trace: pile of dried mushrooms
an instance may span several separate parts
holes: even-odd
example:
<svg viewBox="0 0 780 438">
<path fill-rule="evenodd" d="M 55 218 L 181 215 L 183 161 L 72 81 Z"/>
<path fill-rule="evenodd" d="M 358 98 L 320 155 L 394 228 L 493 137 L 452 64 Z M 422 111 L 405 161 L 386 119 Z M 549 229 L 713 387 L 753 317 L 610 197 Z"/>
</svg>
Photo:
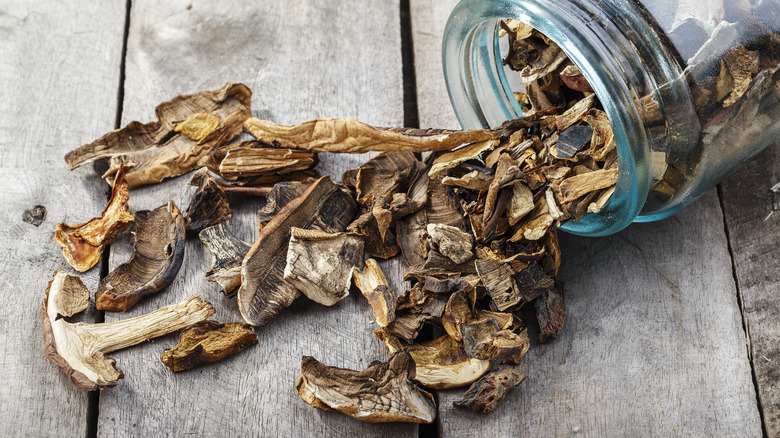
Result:
<svg viewBox="0 0 780 438">
<path fill-rule="evenodd" d="M 59 318 L 87 308 L 90 294 L 77 277 L 57 271 L 41 308 L 47 356 L 85 390 L 113 386 L 122 375 L 104 353 L 193 324 L 181 333 L 180 344 L 162 354 L 162 361 L 175 372 L 220 359 L 258 341 L 250 326 L 263 326 L 302 295 L 317 303 L 331 307 L 348 296 L 353 283 L 366 299 L 377 325 L 374 333 L 390 354 L 389 362 L 374 362 L 361 372 L 328 366 L 304 356 L 295 387 L 303 400 L 315 407 L 342 412 L 364 421 L 432 422 L 436 414 L 435 398 L 422 387 L 438 389 L 471 386 L 457 405 L 487 413 L 495 408 L 526 375 L 516 368 L 529 348 L 528 330 L 516 311 L 526 306 L 535 310 L 541 343 L 560 335 L 566 316 L 563 285 L 556 279 L 561 260 L 555 226 L 600 210 L 613 192 L 617 176 L 617 154 L 610 126 L 592 91 L 562 53 L 551 53 L 552 61 L 541 66 L 527 60 L 517 26 L 503 25 L 516 49 L 506 59 L 526 77 L 529 117 L 508 121 L 498 128 L 467 131 L 372 127 L 350 119 L 317 119 L 291 127 L 251 118 L 251 93 L 245 85 L 228 83 L 222 89 L 181 96 L 157 106 L 158 121 L 146 124 L 135 122 L 65 155 L 71 170 L 96 159 L 109 159 L 110 169 L 103 176 L 113 187 L 112 197 L 102 216 L 75 227 L 58 226 L 57 240 L 65 249 L 66 260 L 80 272 L 94 266 L 104 247 L 135 221 L 135 256 L 103 279 L 95 296 L 98 309 L 125 311 L 144 297 L 170 286 L 181 264 L 187 232 L 197 234 L 214 257 L 205 279 L 218 283 L 226 297 L 235 297 L 245 324 L 203 321 L 214 312 L 208 303 L 165 320 L 174 309 L 161 309 L 155 323 L 141 330 L 138 318 L 106 324 L 78 325 Z M 184 217 L 172 200 L 151 212 L 129 213 L 127 189 L 197 169 L 191 184 L 197 187 Z M 259 236 L 251 245 L 235 237 L 228 222 L 232 214 L 226 194 L 265 196 L 265 206 L 257 212 Z M 359 167 L 342 173 L 340 181 L 316 172 L 317 152 L 361 153 L 369 151 L 381 152 Z M 404 277 L 412 285 L 405 291 L 392 290 L 376 260 L 400 256 L 407 266 Z M 256 139 L 230 144 L 243 128 Z M 437 326 L 438 337 L 419 338 L 426 326 Z M 99 335 L 107 341 L 96 344 L 89 340 Z"/>
</svg>

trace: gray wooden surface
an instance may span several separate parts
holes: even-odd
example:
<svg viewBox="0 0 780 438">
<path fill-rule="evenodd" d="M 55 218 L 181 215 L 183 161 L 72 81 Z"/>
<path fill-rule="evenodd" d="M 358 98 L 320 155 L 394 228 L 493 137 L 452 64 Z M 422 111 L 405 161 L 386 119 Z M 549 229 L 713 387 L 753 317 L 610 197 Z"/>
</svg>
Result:
<svg viewBox="0 0 780 438">
<path fill-rule="evenodd" d="M 110 1 L 84 7 L 77 2 L 48 1 L 0 3 L 0 206 L 0 285 L 0 436 L 85 436 L 87 428 L 88 395 L 72 385 L 65 375 L 43 357 L 41 324 L 39 310 L 43 294 L 56 268 L 75 273 L 64 260 L 61 249 L 53 240 L 55 227 L 61 220 L 73 225 L 99 215 L 107 199 L 105 183 L 88 173 L 71 174 L 63 164 L 63 155 L 75 145 L 112 127 L 115 119 L 124 16 L 124 2 Z M 38 227 L 22 221 L 23 213 L 37 205 L 45 206 L 47 217 Z M 82 276 L 88 287 L 95 289 L 99 278 L 99 266 Z M 85 318 L 94 318 L 94 312 Z"/>
<path fill-rule="evenodd" d="M 327 309 L 302 298 L 259 332 L 260 344 L 219 364 L 172 375 L 158 357 L 177 342 L 174 334 L 113 354 L 126 376 L 118 387 L 102 391 L 95 406 L 42 356 L 38 309 L 46 286 L 56 268 L 71 272 L 52 236 L 57 222 L 77 223 L 98 215 L 108 198 L 107 186 L 90 165 L 69 173 L 62 159 L 64 153 L 113 129 L 116 119 L 126 2 L 0 2 L 0 219 L 0 251 L 3 306 L 0 315 L 0 436 L 140 436 L 144 435 L 265 436 L 423 436 L 429 431 L 413 425 L 372 425 L 309 407 L 293 391 L 302 355 L 312 355 L 327 364 L 356 368 L 387 356 L 372 334 L 371 310 L 359 294 Z M 530 376 L 495 413 L 481 417 L 451 407 L 463 390 L 441 391 L 437 429 L 440 436 L 761 436 L 761 411 L 768 436 L 780 436 L 778 306 L 772 298 L 777 287 L 778 201 L 768 188 L 780 181 L 778 145 L 723 184 L 720 199 L 714 191 L 675 217 L 658 223 L 635 225 L 614 236 L 595 240 L 562 235 L 569 316 L 562 338 L 544 346 L 533 345 L 522 367 Z M 253 115 L 293 124 L 315 117 L 352 117 L 375 125 L 401 126 L 403 119 L 400 1 L 203 2 L 187 1 L 161 2 L 134 0 L 130 14 L 121 123 L 152 120 L 155 105 L 178 94 L 218 88 L 229 80 L 243 82 L 253 89 Z M 420 126 L 457 127 L 441 76 L 440 37 L 454 0 L 410 0 Z M 217 321 L 241 320 L 235 301 L 223 298 L 215 284 L 202 280 L 211 258 L 198 239 L 188 238 L 184 264 L 171 288 L 146 300 L 126 314 L 106 313 L 106 320 L 123 319 L 199 294 L 217 307 Z M 185 211 L 192 191 L 188 175 L 131 191 L 130 210 L 150 209 L 172 199 Z M 255 212 L 263 201 L 231 198 L 236 232 L 248 242 L 256 237 Z M 321 170 L 336 176 L 367 157 L 323 156 Z M 129 232 L 111 247 L 111 269 L 130 258 Z M 38 228 L 22 221 L 22 212 L 38 203 L 47 207 L 47 218 Z M 403 290 L 398 262 L 383 266 L 396 290 Z M 99 266 L 82 275 L 90 290 L 97 288 Z M 758 403 L 751 371 L 751 358 L 758 383 Z M 82 318 L 94 321 L 95 311 Z"/>
</svg>

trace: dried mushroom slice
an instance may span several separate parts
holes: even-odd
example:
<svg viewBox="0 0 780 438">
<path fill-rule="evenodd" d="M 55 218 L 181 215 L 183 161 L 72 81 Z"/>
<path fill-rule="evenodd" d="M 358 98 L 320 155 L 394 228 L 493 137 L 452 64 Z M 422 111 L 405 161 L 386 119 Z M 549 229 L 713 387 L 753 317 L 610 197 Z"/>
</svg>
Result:
<svg viewBox="0 0 780 438">
<path fill-rule="evenodd" d="M 314 230 L 308 230 L 292 227 L 288 246 L 286 266 L 284 270 L 284 279 L 313 301 L 326 306 L 331 306 L 342 300 L 348 296 L 354 270 L 363 268 L 364 259 L 363 242 L 360 238 L 346 233 L 330 233 Z"/>
<path fill-rule="evenodd" d="M 364 242 L 365 253 L 370 256 L 385 259 L 391 258 L 398 254 L 399 248 L 395 241 L 395 234 L 392 230 L 388 230 L 383 238 L 376 219 L 373 213 L 369 211 L 362 214 L 347 227 L 347 231 L 362 238 Z"/>
<path fill-rule="evenodd" d="M 239 309 L 246 322 L 255 326 L 267 324 L 281 309 L 289 306 L 299 295 L 299 291 L 283 278 L 291 229 L 295 227 L 325 231 L 331 233 L 343 231 L 356 212 L 356 204 L 346 188 L 331 181 L 326 175 L 312 183 L 302 194 L 285 205 L 262 229 L 258 237 L 243 260 L 241 271 L 242 283 L 237 294 Z"/>
<path fill-rule="evenodd" d="M 470 384 L 480 378 L 490 368 L 490 361 L 478 359 L 471 357 L 464 351 L 462 343 L 446 335 L 424 343 L 417 343 L 408 348 L 397 338 L 384 329 L 375 329 L 374 334 L 383 342 L 389 354 L 406 349 L 414 361 L 416 369 L 414 380 L 424 386 L 436 389 L 444 389 L 462 387 Z"/>
<path fill-rule="evenodd" d="M 479 275 L 481 280 L 499 311 L 503 311 L 519 304 L 522 300 L 520 291 L 512 276 L 516 273 L 509 262 L 487 259 L 479 259 L 475 261 L 476 270 Z"/>
<path fill-rule="evenodd" d="M 525 329 L 521 330 L 520 333 L 515 333 L 510 330 L 502 329 L 494 319 L 490 318 L 475 321 L 462 326 L 464 350 L 469 356 L 485 360 L 497 361 L 518 365 L 530 346 L 530 342 Z"/>
<path fill-rule="evenodd" d="M 206 158 L 215 149 L 225 144 L 241 133 L 243 121 L 251 116 L 251 92 L 244 84 L 228 83 L 220 89 L 179 96 L 158 106 L 155 111 L 158 120 L 147 124 L 132 122 L 124 128 L 110 132 L 93 143 L 84 145 L 68 153 L 65 158 L 70 170 L 99 159 L 111 159 L 109 170 L 102 176 L 112 182 L 122 160 L 128 165 L 127 181 L 130 188 L 161 181 L 165 178 L 184 174 L 197 167 L 200 160 Z M 220 120 L 214 127 L 215 117 Z"/>
<path fill-rule="evenodd" d="M 365 260 L 365 266 L 362 271 L 358 270 L 353 272 L 353 277 L 355 284 L 372 307 L 374 316 L 377 323 L 382 327 L 386 326 L 395 319 L 395 313 L 396 299 L 394 291 L 390 288 L 385 276 L 375 259 L 370 259 Z"/>
<path fill-rule="evenodd" d="M 213 307 L 196 296 L 178 304 L 167 306 L 141 316 L 113 322 L 92 324 L 67 322 L 63 316 L 70 316 L 85 310 L 88 306 L 90 293 L 78 277 L 57 270 L 47 288 L 40 310 L 43 329 L 43 346 L 44 356 L 61 369 L 79 389 L 90 391 L 116 386 L 124 374 L 116 368 L 116 361 L 105 354 L 110 353 L 180 329 L 213 316 L 215 312 Z"/>
<path fill-rule="evenodd" d="M 561 196 L 560 201 L 563 204 L 569 203 L 586 194 L 598 190 L 608 188 L 615 185 L 617 181 L 618 169 L 603 169 L 577 175 L 568 178 L 562 181 L 560 185 Z"/>
<path fill-rule="evenodd" d="M 461 326 L 474 319 L 476 315 L 474 310 L 476 299 L 476 289 L 472 288 L 469 290 L 459 290 L 451 294 L 442 317 L 442 325 L 449 336 L 456 340 L 461 341 L 463 338 Z"/>
<path fill-rule="evenodd" d="M 79 272 L 83 272 L 93 267 L 100 259 L 106 245 L 114 242 L 117 235 L 132 225 L 134 218 L 128 207 L 129 192 L 124 175 L 124 168 L 120 167 L 117 174 L 116 183 L 113 188 L 110 200 L 99 218 L 94 218 L 86 222 L 73 226 L 62 223 L 58 224 L 55 231 L 55 241 L 63 247 L 63 253 L 69 264 Z"/>
<path fill-rule="evenodd" d="M 423 325 L 427 322 L 434 322 L 440 320 L 446 306 L 447 300 L 447 296 L 444 294 L 437 293 L 424 289 L 420 283 L 416 283 L 413 288 L 406 291 L 396 298 L 395 319 L 389 322 L 386 327 L 387 331 L 395 336 L 407 341 L 411 341 L 416 338 Z"/>
<path fill-rule="evenodd" d="M 466 408 L 470 410 L 486 413 L 493 411 L 501 404 L 510 390 L 521 383 L 527 376 L 524 371 L 510 368 L 490 371 L 468 389 L 461 399 L 453 403 L 454 406 Z"/>
<path fill-rule="evenodd" d="M 172 283 L 182 264 L 185 245 L 185 221 L 173 200 L 151 211 L 137 212 L 134 237 L 135 252 L 132 258 L 107 275 L 101 282 L 96 293 L 96 307 L 101 310 L 126 311 L 136 304 L 143 297 L 163 290 Z"/>
<path fill-rule="evenodd" d="M 472 235 L 456 227 L 444 224 L 427 224 L 427 232 L 433 244 L 439 253 L 448 258 L 457 264 L 461 264 L 471 260 L 474 256 L 472 249 L 474 243 Z"/>
<path fill-rule="evenodd" d="M 314 180 L 313 178 L 309 178 L 299 181 L 285 181 L 276 183 L 266 196 L 266 203 L 263 207 L 259 209 L 257 214 L 258 222 L 261 228 L 266 224 L 286 205 L 294 199 L 302 195 L 305 190 L 311 185 Z"/>
<path fill-rule="evenodd" d="M 377 200 L 381 199 L 390 202 L 394 193 L 405 192 L 423 170 L 424 166 L 411 152 L 398 151 L 382 153 L 374 157 L 357 168 L 348 170 L 342 174 L 342 179 L 345 185 L 355 188 L 357 202 L 365 206 L 370 206 Z"/>
<path fill-rule="evenodd" d="M 376 128 L 351 119 L 316 119 L 292 126 L 280 125 L 270 121 L 250 118 L 244 124 L 247 131 L 260 141 L 280 146 L 322 152 L 361 153 L 373 151 L 382 152 L 396 152 L 400 151 L 417 152 L 451 150 L 463 145 L 487 140 L 499 137 L 500 133 L 489 130 L 454 131 L 450 130 L 434 130 L 403 128 Z"/>
<path fill-rule="evenodd" d="M 362 371 L 326 366 L 309 356 L 304 356 L 301 365 L 301 373 L 296 380 L 296 389 L 301 398 L 307 403 L 316 408 L 340 412 L 366 422 L 395 422 L 432 423 L 436 415 L 436 408 L 433 396 L 417 387 L 410 379 L 414 377 L 415 365 L 409 353 L 401 351 L 393 355 L 387 363 L 374 362 Z"/>
<path fill-rule="evenodd" d="M 177 372 L 191 369 L 201 364 L 216 362 L 237 353 L 258 342 L 257 336 L 249 325 L 241 323 L 230 323 L 224 324 L 214 321 L 209 320 L 196 323 L 180 332 L 178 344 L 172 349 L 164 351 L 161 356 L 161 360 L 172 372 Z"/>
<path fill-rule="evenodd" d="M 226 195 L 206 168 L 201 168 L 194 175 L 189 184 L 198 187 L 196 191 L 192 196 L 187 210 L 186 221 L 186 230 L 197 233 L 204 229 L 218 224 L 223 221 L 232 218 L 232 213 Z"/>
<path fill-rule="evenodd" d="M 241 284 L 241 269 L 242 261 L 249 250 L 250 245 L 236 237 L 233 233 L 228 220 L 215 226 L 207 228 L 199 233 L 199 237 L 209 250 L 212 256 L 212 265 L 205 275 L 205 280 L 217 282 L 221 287 L 224 294 L 230 297 L 235 296 L 236 290 Z"/>
<path fill-rule="evenodd" d="M 538 338 L 540 343 L 546 343 L 549 339 L 558 337 L 562 331 L 566 315 L 564 296 L 564 290 L 562 285 L 556 283 L 555 287 L 548 290 L 534 302 L 537 320 L 540 328 Z"/>
<path fill-rule="evenodd" d="M 261 147 L 257 141 L 249 141 L 229 146 L 220 152 L 225 156 L 219 161 L 218 174 L 227 180 L 235 180 L 239 178 L 254 177 L 269 174 L 287 174 L 312 168 L 317 164 L 317 155 L 309 151 L 290 149 Z"/>
</svg>

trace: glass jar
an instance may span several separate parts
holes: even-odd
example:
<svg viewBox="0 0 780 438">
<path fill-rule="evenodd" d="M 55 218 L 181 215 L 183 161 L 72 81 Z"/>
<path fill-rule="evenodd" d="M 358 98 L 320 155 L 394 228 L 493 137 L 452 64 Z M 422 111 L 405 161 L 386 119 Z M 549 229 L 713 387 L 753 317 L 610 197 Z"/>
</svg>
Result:
<svg viewBox="0 0 780 438">
<path fill-rule="evenodd" d="M 453 11 L 444 33 L 443 58 L 445 77 L 453 107 L 464 129 L 492 127 L 523 115 L 503 68 L 498 38 L 499 19 L 514 19 L 536 28 L 561 48 L 587 79 L 609 118 L 616 142 L 619 174 L 615 193 L 601 211 L 562 225 L 562 229 L 577 234 L 593 236 L 613 234 L 634 221 L 643 222 L 667 218 L 711 188 L 755 154 L 779 138 L 780 129 L 780 0 L 462 0 Z"/>
</svg>

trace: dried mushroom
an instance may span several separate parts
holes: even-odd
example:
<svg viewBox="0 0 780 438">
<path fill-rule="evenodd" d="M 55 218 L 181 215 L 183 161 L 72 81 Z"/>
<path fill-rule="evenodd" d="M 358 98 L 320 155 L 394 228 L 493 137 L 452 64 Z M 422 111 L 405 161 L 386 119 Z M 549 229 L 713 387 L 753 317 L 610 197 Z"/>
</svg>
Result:
<svg viewBox="0 0 780 438">
<path fill-rule="evenodd" d="M 501 329 L 497 322 L 491 318 L 485 318 L 465 324 L 460 328 L 463 334 L 463 343 L 466 354 L 479 359 L 499 361 L 503 363 L 519 364 L 530 346 L 530 342 L 525 329 L 521 330 L 519 334 L 506 329 Z"/>
<path fill-rule="evenodd" d="M 241 271 L 242 261 L 249 250 L 250 245 L 236 237 L 233 233 L 228 221 L 226 221 L 214 226 L 204 229 L 199 233 L 199 237 L 212 254 L 212 265 L 205 275 L 205 280 L 217 282 L 221 287 L 224 294 L 231 297 L 235 295 L 237 289 L 241 284 Z"/>
<path fill-rule="evenodd" d="M 124 168 L 120 167 L 117 174 L 116 183 L 112 190 L 111 197 L 100 218 L 94 218 L 86 222 L 73 226 L 62 223 L 58 224 L 55 231 L 55 241 L 63 247 L 63 254 L 70 265 L 81 273 L 93 267 L 100 259 L 106 245 L 114 242 L 117 235 L 132 225 L 134 218 L 128 207 L 129 191 L 124 175 Z"/>
<path fill-rule="evenodd" d="M 301 398 L 307 403 L 316 408 L 340 412 L 365 422 L 394 422 L 432 423 L 436 415 L 436 408 L 433 396 L 417 387 L 411 380 L 415 375 L 415 364 L 408 352 L 400 351 L 392 356 L 386 364 L 374 360 L 363 372 L 342 368 L 326 366 L 309 356 L 304 356 L 301 365 L 301 372 L 296 381 L 296 389 Z"/>
<path fill-rule="evenodd" d="M 387 324 L 386 328 L 388 332 L 395 336 L 404 340 L 410 341 L 414 339 L 422 328 L 423 324 L 440 320 L 446 306 L 447 298 L 445 294 L 438 293 L 427 290 L 419 282 L 411 289 L 407 290 L 396 298 L 395 313 L 395 318 Z"/>
<path fill-rule="evenodd" d="M 173 201 L 151 211 L 141 211 L 136 214 L 134 241 L 135 252 L 132 258 L 107 275 L 101 282 L 96 293 L 96 307 L 101 310 L 126 311 L 136 304 L 143 297 L 163 290 L 172 283 L 181 266 L 184 257 L 185 239 L 185 230 L 184 219 Z"/>
<path fill-rule="evenodd" d="M 223 221 L 232 218 L 232 213 L 227 198 L 224 192 L 206 168 L 202 168 L 196 172 L 189 184 L 199 187 L 192 196 L 187 210 L 186 219 L 186 229 L 191 232 L 198 233 L 204 229 L 218 224 Z"/>
<path fill-rule="evenodd" d="M 548 290 L 535 301 L 535 310 L 540 329 L 538 337 L 540 343 L 544 343 L 550 339 L 559 336 L 563 328 L 566 315 L 563 286 L 557 283 L 555 287 Z"/>
<path fill-rule="evenodd" d="M 408 348 L 397 338 L 383 328 L 374 330 L 375 335 L 383 342 L 389 354 L 406 349 L 414 361 L 416 369 L 414 380 L 424 386 L 436 389 L 456 388 L 468 385 L 480 378 L 490 368 L 490 361 L 470 357 L 464 350 L 462 343 L 446 335 L 427 342 L 417 343 Z"/>
<path fill-rule="evenodd" d="M 237 353 L 258 342 L 257 336 L 248 324 L 234 323 L 223 324 L 215 321 L 208 320 L 196 323 L 180 332 L 178 344 L 172 349 L 164 351 L 161 356 L 161 361 L 173 372 L 188 370 L 205 363 L 213 363 Z"/>
<path fill-rule="evenodd" d="M 259 209 L 257 214 L 258 222 L 261 228 L 267 224 L 284 206 L 294 199 L 302 195 L 305 190 L 310 186 L 314 179 L 309 178 L 299 181 L 284 181 L 275 184 L 266 196 L 266 203 Z"/>
<path fill-rule="evenodd" d="M 348 296 L 354 269 L 363 269 L 363 241 L 358 237 L 345 233 L 328 233 L 323 231 L 303 229 L 292 227 L 288 247 L 286 265 L 284 272 L 284 279 L 313 301 L 330 307 Z"/>
<path fill-rule="evenodd" d="M 351 119 L 316 119 L 292 126 L 280 125 L 270 121 L 250 118 L 244 124 L 245 129 L 258 140 L 276 146 L 322 152 L 361 153 L 373 151 L 382 152 L 417 152 L 451 150 L 463 145 L 487 140 L 499 137 L 499 133 L 489 130 L 479 130 L 463 131 L 403 128 L 376 128 Z"/>
<path fill-rule="evenodd" d="M 70 316 L 85 310 L 89 303 L 89 292 L 78 277 L 57 270 L 47 288 L 40 311 L 43 327 L 44 355 L 67 375 L 78 388 L 89 391 L 115 386 L 124 375 L 116 369 L 116 362 L 106 354 L 177 330 L 208 318 L 215 313 L 214 308 L 196 296 L 178 304 L 167 306 L 141 316 L 114 322 L 91 324 L 67 322 L 63 317 Z"/>
<path fill-rule="evenodd" d="M 382 327 L 387 326 L 391 321 L 395 319 L 395 313 L 396 299 L 395 294 L 389 285 L 384 274 L 375 260 L 370 258 L 365 261 L 365 265 L 363 270 L 357 270 L 353 272 L 353 277 L 355 284 L 372 307 L 374 316 L 377 323 Z"/>
<path fill-rule="evenodd" d="M 300 294 L 296 287 L 283 279 L 284 275 L 290 232 L 293 227 L 317 230 L 333 233 L 343 231 L 356 212 L 355 202 L 345 187 L 333 182 L 327 176 L 319 179 L 310 185 L 302 194 L 285 205 L 262 229 L 258 237 L 243 260 L 241 272 L 242 282 L 237 294 L 239 309 L 246 322 L 255 326 L 264 325 L 282 309 L 289 306 Z"/>
<path fill-rule="evenodd" d="M 263 147 L 257 141 L 249 141 L 226 147 L 212 154 L 211 159 L 220 161 L 216 169 L 220 176 L 227 180 L 234 180 L 241 178 L 256 177 L 269 174 L 288 174 L 313 168 L 317 163 L 317 158 L 314 153 L 301 150 Z"/>
<path fill-rule="evenodd" d="M 427 224 L 427 232 L 434 246 L 440 254 L 448 258 L 457 264 L 462 264 L 472 259 L 475 256 L 471 250 L 473 246 L 473 240 L 472 235 L 456 227 L 444 224 Z"/>
<path fill-rule="evenodd" d="M 469 388 L 461 399 L 453 403 L 454 406 L 466 408 L 475 411 L 486 413 L 493 411 L 501 404 L 510 390 L 521 383 L 527 377 L 525 371 L 508 368 L 491 371 L 476 382 Z"/>
<path fill-rule="evenodd" d="M 410 152 L 388 152 L 379 154 L 369 160 L 356 169 L 350 169 L 343 173 L 342 178 L 344 184 L 355 189 L 357 202 L 365 206 L 370 206 L 377 200 L 384 200 L 390 202 L 394 193 L 405 193 L 418 176 L 424 169 L 424 165 Z"/>
<path fill-rule="evenodd" d="M 206 158 L 214 149 L 226 144 L 241 133 L 244 121 L 251 116 L 251 92 L 244 84 L 228 83 L 220 89 L 179 96 L 158 106 L 155 111 L 158 120 L 147 124 L 132 122 L 124 128 L 110 132 L 93 143 L 84 145 L 66 154 L 65 158 L 70 170 L 99 159 L 110 159 L 110 167 L 103 177 L 113 184 L 113 179 L 123 160 L 128 170 L 126 175 L 129 188 L 160 182 L 165 178 L 184 174 L 199 166 L 199 161 Z M 218 124 L 213 122 L 218 117 Z"/>
</svg>

